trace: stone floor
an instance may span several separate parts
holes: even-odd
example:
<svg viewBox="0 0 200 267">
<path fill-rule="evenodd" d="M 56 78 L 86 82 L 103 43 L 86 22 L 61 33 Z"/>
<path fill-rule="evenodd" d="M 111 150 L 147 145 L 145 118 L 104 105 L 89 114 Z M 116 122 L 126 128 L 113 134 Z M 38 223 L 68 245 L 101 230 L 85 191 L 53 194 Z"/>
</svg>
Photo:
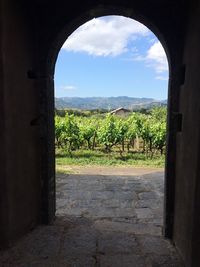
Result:
<svg viewBox="0 0 200 267">
<path fill-rule="evenodd" d="M 0 266 L 3 267 L 55 267 L 59 266 L 74 267 L 183 267 L 172 245 L 161 237 L 163 220 L 163 171 L 147 170 L 138 169 L 134 170 L 115 170 L 111 173 L 109 169 L 102 171 L 86 169 L 79 174 L 58 175 L 57 180 L 57 219 L 52 225 L 46 226 L 41 226 L 34 230 L 19 241 L 10 249 L 0 253 Z"/>
</svg>

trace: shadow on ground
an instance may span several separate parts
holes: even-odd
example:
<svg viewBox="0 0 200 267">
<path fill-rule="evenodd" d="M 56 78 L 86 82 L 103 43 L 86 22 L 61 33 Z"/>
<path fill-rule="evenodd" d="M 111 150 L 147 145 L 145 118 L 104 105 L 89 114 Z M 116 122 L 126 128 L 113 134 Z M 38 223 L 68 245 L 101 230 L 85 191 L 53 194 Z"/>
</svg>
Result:
<svg viewBox="0 0 200 267">
<path fill-rule="evenodd" d="M 55 221 L 52 225 L 38 227 L 18 242 L 10 249 L 0 253 L 0 266 L 29 267 L 33 266 L 44 267 L 48 266 L 85 267 L 179 267 L 183 267 L 172 245 L 161 236 L 163 220 L 163 172 L 152 172 L 148 173 L 137 172 L 137 175 L 107 175 L 95 175 L 90 173 L 71 175 L 57 175 L 57 217 Z"/>
</svg>

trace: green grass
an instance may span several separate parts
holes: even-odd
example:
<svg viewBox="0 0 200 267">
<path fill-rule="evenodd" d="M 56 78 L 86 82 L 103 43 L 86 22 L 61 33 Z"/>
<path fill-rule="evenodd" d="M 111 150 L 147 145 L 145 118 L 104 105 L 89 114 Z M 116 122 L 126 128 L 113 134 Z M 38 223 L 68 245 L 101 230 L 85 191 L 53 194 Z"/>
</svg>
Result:
<svg viewBox="0 0 200 267">
<path fill-rule="evenodd" d="M 56 174 L 74 174 L 74 171 L 69 168 L 69 166 L 61 165 L 56 164 Z"/>
<path fill-rule="evenodd" d="M 93 165 L 102 166 L 122 166 L 153 167 L 164 167 L 165 156 L 155 155 L 151 158 L 142 153 L 136 152 L 127 153 L 123 153 L 123 157 L 120 156 L 119 152 L 115 152 L 107 153 L 101 151 L 81 150 L 73 151 L 71 155 L 65 151 L 58 150 L 56 154 L 56 163 L 58 171 L 64 168 L 68 168 L 66 166 L 74 165 L 81 166 L 95 166 Z M 69 173 L 68 170 L 65 172 Z"/>
</svg>

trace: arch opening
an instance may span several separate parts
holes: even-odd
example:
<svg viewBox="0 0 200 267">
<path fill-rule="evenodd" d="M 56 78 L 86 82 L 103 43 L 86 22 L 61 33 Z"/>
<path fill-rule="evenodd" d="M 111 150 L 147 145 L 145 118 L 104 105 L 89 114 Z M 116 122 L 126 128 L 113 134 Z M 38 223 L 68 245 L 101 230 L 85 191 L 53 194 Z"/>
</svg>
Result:
<svg viewBox="0 0 200 267">
<path fill-rule="evenodd" d="M 169 77 L 171 77 L 172 67 L 171 56 L 172 52 L 171 47 L 168 47 L 167 43 L 169 40 L 165 39 L 161 29 L 155 25 L 158 25 L 145 16 L 137 14 L 128 8 L 128 10 L 121 7 L 116 8 L 110 7 L 97 8 L 84 12 L 79 16 L 74 19 L 70 19 L 67 24 L 65 22 L 63 25 L 57 32 L 53 41 L 49 47 L 47 54 L 46 69 L 47 76 L 52 77 L 54 76 L 54 72 L 56 60 L 61 47 L 68 36 L 83 23 L 96 16 L 100 16 L 114 14 L 125 16 L 136 19 L 149 27 L 159 38 L 161 40 L 167 56 L 169 65 Z M 173 223 L 174 205 L 175 183 L 175 163 L 176 153 L 175 149 L 176 141 L 175 133 L 173 131 L 167 131 L 167 148 L 165 180 L 165 206 L 164 229 L 165 236 L 171 239 L 173 236 Z M 42 208 L 44 216 L 43 221 L 49 221 L 52 219 L 55 212 L 55 180 L 53 180 L 55 169 L 51 166 L 54 166 L 52 159 L 54 147 L 49 148 L 50 153 L 47 153 L 47 161 L 43 164 L 42 168 L 45 174 L 44 177 L 46 184 L 43 189 L 43 195 L 47 194 L 44 198 L 43 208 Z M 171 88 L 176 86 L 176 81 L 172 82 L 169 78 L 169 85 L 168 98 L 170 101 L 168 111 L 168 127 L 169 129 L 173 127 L 172 122 L 171 113 L 177 110 L 178 104 L 177 100 L 178 96 L 178 92 L 172 91 Z M 47 144 L 52 143 L 54 135 L 52 131 L 52 127 L 48 128 Z M 51 82 L 47 84 L 47 91 L 50 91 L 52 96 L 54 88 L 54 84 Z M 50 112 L 47 119 L 52 126 L 54 113 Z M 46 104 L 53 110 L 53 104 L 51 96 Z M 178 60 L 175 56 L 174 62 Z M 48 155 L 52 155 L 50 159 Z M 47 171 L 47 165 L 48 167 L 48 174 Z"/>
<path fill-rule="evenodd" d="M 158 40 L 157 39 L 153 40 L 155 41 L 151 40 L 151 45 L 149 45 L 149 49 L 146 49 L 147 53 L 145 55 L 141 56 L 137 55 L 137 59 L 135 58 L 132 60 L 136 60 L 146 62 L 150 65 L 152 65 L 150 67 L 154 68 L 154 72 L 158 74 L 163 74 L 163 72 L 167 71 L 167 58 L 163 59 L 163 52 L 162 47 Z M 120 50 L 122 51 L 126 49 L 127 48 L 123 46 L 123 40 L 122 42 L 122 46 L 120 47 L 112 47 L 109 53 L 106 47 L 99 47 L 101 48 L 95 50 L 95 46 L 91 47 L 88 44 L 88 40 L 86 39 L 85 43 L 81 43 L 81 40 L 76 41 L 76 43 L 73 42 L 73 38 L 69 38 L 74 35 L 72 34 L 68 39 L 66 42 L 66 48 L 67 46 L 67 42 L 69 41 L 71 45 L 71 49 L 75 51 L 79 51 L 86 52 L 93 55 L 94 56 L 101 56 L 105 57 L 108 55 L 115 56 L 121 53 Z M 149 212 L 148 207 L 139 207 L 138 205 L 138 210 L 137 211 L 139 215 L 137 216 L 144 216 L 144 221 L 148 221 L 148 218 L 145 218 L 145 216 L 149 217 L 148 216 L 147 214 L 139 214 L 141 211 L 141 213 L 145 211 Z M 72 90 L 72 94 L 75 87 L 73 84 L 68 84 L 65 88 L 67 90 Z M 136 32 L 139 31 L 144 31 L 141 33 L 145 35 L 145 30 L 141 28 L 140 30 L 136 28 Z M 156 78 L 162 80 L 168 78 L 168 77 L 159 76 Z M 89 31 L 90 25 L 86 22 L 86 26 L 85 30 Z M 149 221 L 152 221 L 152 215 L 149 215 L 151 217 Z M 119 18 L 123 18 L 124 20 L 124 17 L 119 16 Z M 89 23 L 95 23 L 94 21 L 92 22 L 89 21 Z M 127 29 L 122 29 L 122 33 L 123 31 Z M 68 70 L 68 75 L 66 76 L 70 76 Z M 139 205 L 142 205 L 142 200 L 141 202 Z M 64 85 L 59 87 L 63 87 L 64 90 Z M 150 63 L 151 59 L 153 61 Z M 125 218 L 127 216 L 124 216 L 124 220 Z M 80 28 L 78 28 L 79 30 L 80 32 Z M 154 64 L 153 60 L 155 60 Z M 153 65 L 156 64 L 157 62 L 157 65 Z M 86 202 L 89 201 L 88 199 Z M 140 220 L 142 221 L 141 217 Z M 68 104 L 69 106 L 69 101 Z"/>
</svg>

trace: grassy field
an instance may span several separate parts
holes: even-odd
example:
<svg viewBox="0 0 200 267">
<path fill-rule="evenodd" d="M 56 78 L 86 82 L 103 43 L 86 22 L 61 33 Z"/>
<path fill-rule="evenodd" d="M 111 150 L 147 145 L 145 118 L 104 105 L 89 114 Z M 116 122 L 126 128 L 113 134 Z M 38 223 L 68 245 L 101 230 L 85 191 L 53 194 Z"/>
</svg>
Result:
<svg viewBox="0 0 200 267">
<path fill-rule="evenodd" d="M 73 151 L 71 155 L 64 151 L 60 150 L 56 152 L 56 168 L 58 172 L 68 172 L 67 166 L 73 165 L 80 166 L 120 166 L 153 167 L 164 167 L 165 160 L 165 156 L 158 155 L 154 155 L 153 158 L 142 153 L 137 152 L 127 153 L 123 153 L 123 156 L 120 156 L 118 152 L 104 153 L 106 152 L 99 151 L 85 150 L 81 150 Z"/>
</svg>

